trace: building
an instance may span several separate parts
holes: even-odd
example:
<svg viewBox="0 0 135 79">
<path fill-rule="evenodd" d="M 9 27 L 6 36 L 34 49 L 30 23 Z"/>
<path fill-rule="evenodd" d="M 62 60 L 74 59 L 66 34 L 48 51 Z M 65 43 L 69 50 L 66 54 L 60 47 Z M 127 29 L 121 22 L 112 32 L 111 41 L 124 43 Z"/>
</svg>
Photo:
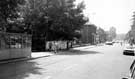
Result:
<svg viewBox="0 0 135 79">
<path fill-rule="evenodd" d="M 88 25 L 84 25 L 81 31 L 81 36 L 80 40 L 82 43 L 86 43 L 95 44 L 96 42 L 96 31 L 97 27 L 95 25 L 91 24 L 86 24 Z"/>
</svg>

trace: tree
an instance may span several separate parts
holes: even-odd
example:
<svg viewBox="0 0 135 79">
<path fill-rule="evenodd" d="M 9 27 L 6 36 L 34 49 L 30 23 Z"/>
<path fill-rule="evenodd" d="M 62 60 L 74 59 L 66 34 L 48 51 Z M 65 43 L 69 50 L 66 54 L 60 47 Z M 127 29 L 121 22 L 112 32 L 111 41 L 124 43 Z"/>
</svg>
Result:
<svg viewBox="0 0 135 79">
<path fill-rule="evenodd" d="M 33 38 L 45 38 L 42 40 L 72 40 L 76 37 L 79 37 L 80 33 L 78 33 L 78 29 L 79 31 L 83 25 L 84 24 L 88 21 L 88 19 L 84 19 L 84 16 L 82 12 L 84 8 L 84 6 L 83 2 L 81 3 L 76 7 L 74 3 L 75 0 L 27 0 L 26 4 L 22 8 L 22 13 L 24 20 L 25 27 L 33 34 L 31 35 L 35 37 Z"/>
<path fill-rule="evenodd" d="M 131 27 L 133 28 L 131 29 L 135 29 L 135 12 L 133 12 L 133 17 L 132 15 L 133 19 L 132 18 L 133 22 L 133 23 Z"/>
<path fill-rule="evenodd" d="M 50 7 L 52 8 L 48 9 L 48 16 L 50 17 L 51 21 L 50 30 L 54 33 L 52 33 L 54 37 L 50 39 L 57 40 L 73 40 L 73 38 L 79 36 L 77 31 L 81 29 L 81 27 L 89 20 L 85 20 L 84 18 L 84 14 L 83 16 L 82 12 L 84 8 L 84 6 L 83 2 L 81 3 L 75 8 L 75 5 L 73 4 L 74 0 L 59 0 L 61 2 L 57 4 L 56 2 L 52 5 L 55 7 Z M 56 33 L 57 35 L 57 36 L 55 35 Z M 59 1 L 57 0 L 55 0 L 57 1 Z"/>
<path fill-rule="evenodd" d="M 59 2 L 57 3 L 58 0 L 56 0 L 55 4 L 54 2 L 52 6 L 52 7 L 48 9 L 48 16 L 50 17 L 51 21 L 51 25 L 48 27 L 50 27 L 49 31 L 50 33 L 49 35 L 53 36 L 51 37 L 46 37 L 50 40 L 65 40 L 69 41 L 70 40 L 74 40 L 74 38 L 79 38 L 81 35 L 81 33 L 79 32 L 81 28 L 88 20 L 89 19 L 85 19 L 85 18 L 82 12 L 83 12 L 84 7 L 85 7 L 83 2 L 82 1 L 79 5 L 78 4 L 76 8 L 73 2 L 76 0 L 59 0 Z M 68 47 L 68 43 L 67 41 L 67 45 Z"/>
<path fill-rule="evenodd" d="M 131 28 L 126 35 L 125 40 L 131 40 L 129 39 L 134 38 L 135 40 L 135 12 L 133 12 L 133 17 L 132 15 L 133 19 L 132 17 L 133 22 L 132 23 Z"/>
<path fill-rule="evenodd" d="M 43 51 L 45 50 L 45 46 L 48 35 L 49 23 L 48 24 L 49 20 L 49 17 L 47 15 L 47 11 L 48 7 L 50 7 L 49 5 L 51 0 L 27 0 L 26 4 L 24 4 L 26 5 L 22 7 L 22 13 L 24 20 L 24 26 L 26 27 L 27 31 L 27 32 L 32 34 L 32 50 L 41 50 L 39 51 L 43 50 Z M 39 45 L 41 46 L 36 46 Z"/>
<path fill-rule="evenodd" d="M 23 5 L 25 2 L 25 0 L 0 0 L 0 26 L 1 30 L 7 31 L 5 30 L 8 28 L 8 24 L 14 23 L 17 19 L 18 17 L 19 19 L 19 6 Z"/>
<path fill-rule="evenodd" d="M 131 26 L 131 31 L 130 29 L 129 34 L 130 38 L 132 38 L 132 36 L 135 40 L 135 11 L 133 14 L 133 22 Z"/>
<path fill-rule="evenodd" d="M 111 40 L 115 39 L 116 35 L 116 28 L 114 27 L 110 27 L 110 30 L 109 30 L 107 38 L 108 38 L 108 41 L 113 41 Z"/>
<path fill-rule="evenodd" d="M 41 34 L 44 35 L 47 39 L 48 40 L 57 40 L 61 39 L 66 40 L 64 39 L 69 40 L 73 39 L 73 38 L 78 36 L 78 34 L 77 30 L 81 30 L 79 29 L 89 20 L 84 19 L 84 14 L 83 16 L 82 12 L 84 8 L 84 2 L 80 3 L 76 8 L 74 2 L 76 0 L 37 0 L 28 0 L 26 6 L 24 6 L 24 11 L 25 25 L 28 28 L 33 29 L 31 30 L 39 33 L 37 34 Z"/>
</svg>

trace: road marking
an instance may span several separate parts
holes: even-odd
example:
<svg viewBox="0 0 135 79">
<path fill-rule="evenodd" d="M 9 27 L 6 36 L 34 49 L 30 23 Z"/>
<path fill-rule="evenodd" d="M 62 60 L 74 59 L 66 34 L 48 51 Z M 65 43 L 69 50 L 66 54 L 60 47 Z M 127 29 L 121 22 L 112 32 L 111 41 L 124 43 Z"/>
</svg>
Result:
<svg viewBox="0 0 135 79">
<path fill-rule="evenodd" d="M 77 66 L 77 64 L 73 64 L 73 65 L 67 67 L 63 70 L 68 70 L 76 66 Z"/>
</svg>

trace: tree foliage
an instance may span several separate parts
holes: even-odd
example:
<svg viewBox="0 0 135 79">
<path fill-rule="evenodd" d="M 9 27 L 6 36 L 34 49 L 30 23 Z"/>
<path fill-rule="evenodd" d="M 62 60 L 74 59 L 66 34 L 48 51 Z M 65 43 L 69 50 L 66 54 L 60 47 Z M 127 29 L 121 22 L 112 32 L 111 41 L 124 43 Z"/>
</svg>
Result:
<svg viewBox="0 0 135 79">
<path fill-rule="evenodd" d="M 23 5 L 25 2 L 25 0 L 0 0 L 0 28 L 4 29 L 4 30 L 9 27 L 8 26 L 9 22 L 10 24 L 14 22 L 16 20 L 17 20 L 18 17 L 20 17 L 19 10 L 20 12 L 19 6 Z"/>
<path fill-rule="evenodd" d="M 133 30 L 135 27 L 135 12 L 133 12 L 133 17 L 132 15 L 133 19 L 132 18 L 133 22 L 133 23 L 131 27 L 132 27 Z M 134 28 L 133 29 L 133 27 L 134 27 Z"/>
<path fill-rule="evenodd" d="M 114 27 L 110 27 L 110 29 L 108 33 L 107 39 L 109 40 L 107 41 L 113 41 L 113 38 L 114 40 L 117 34 L 116 33 L 116 28 Z"/>
<path fill-rule="evenodd" d="M 133 12 L 132 20 L 133 20 L 131 27 L 131 28 L 126 35 L 126 38 L 124 39 L 128 40 L 132 38 L 134 38 L 135 40 L 135 12 Z"/>
<path fill-rule="evenodd" d="M 131 31 L 130 29 L 129 35 L 132 39 L 132 36 L 135 40 L 135 11 L 133 14 L 133 22 L 131 26 Z"/>
<path fill-rule="evenodd" d="M 28 0 L 28 1 L 26 5 L 23 10 L 24 10 L 25 25 L 33 31 L 37 33 L 38 35 L 41 34 L 47 38 L 49 40 L 71 40 L 75 37 L 79 36 L 77 30 L 80 30 L 83 25 L 89 20 L 85 19 L 84 20 L 84 16 L 82 12 L 83 12 L 84 6 L 83 2 L 76 6 L 75 7 L 74 1 L 76 0 L 37 0 Z"/>
<path fill-rule="evenodd" d="M 76 9 L 74 6 L 76 5 L 73 5 L 73 2 L 70 2 L 74 0 L 70 0 L 70 1 L 65 4 L 64 5 L 65 1 L 61 6 L 60 4 L 58 8 L 55 7 L 51 9 L 50 8 L 49 15 L 51 18 L 53 22 L 51 26 L 51 30 L 56 34 L 59 36 L 55 38 L 57 39 L 57 38 L 61 39 L 65 39 L 70 40 L 74 38 L 72 37 L 76 37 L 77 33 L 77 32 L 75 31 L 80 30 L 81 26 L 85 24 L 86 22 L 86 20 L 84 20 L 84 16 L 85 15 L 81 14 L 84 6 L 83 3 L 79 4 Z M 53 11 L 55 12 L 52 12 Z"/>
</svg>

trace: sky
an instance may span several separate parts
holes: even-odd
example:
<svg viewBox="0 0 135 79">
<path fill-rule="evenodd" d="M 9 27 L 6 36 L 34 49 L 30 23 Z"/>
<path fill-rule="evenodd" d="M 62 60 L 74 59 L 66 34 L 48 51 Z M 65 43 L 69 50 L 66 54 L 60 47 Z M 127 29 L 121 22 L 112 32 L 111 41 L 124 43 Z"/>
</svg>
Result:
<svg viewBox="0 0 135 79">
<path fill-rule="evenodd" d="M 112 26 L 116 28 L 116 32 L 119 34 L 123 33 L 127 33 L 130 29 L 132 24 L 132 17 L 133 13 L 135 10 L 135 0 L 76 0 L 76 3 L 78 3 L 82 1 L 84 1 L 85 6 L 86 4 L 84 12 L 85 16 L 89 17 L 89 23 L 95 24 L 97 26 L 102 28 L 107 31 L 111 26 L 112 28 Z"/>
</svg>

